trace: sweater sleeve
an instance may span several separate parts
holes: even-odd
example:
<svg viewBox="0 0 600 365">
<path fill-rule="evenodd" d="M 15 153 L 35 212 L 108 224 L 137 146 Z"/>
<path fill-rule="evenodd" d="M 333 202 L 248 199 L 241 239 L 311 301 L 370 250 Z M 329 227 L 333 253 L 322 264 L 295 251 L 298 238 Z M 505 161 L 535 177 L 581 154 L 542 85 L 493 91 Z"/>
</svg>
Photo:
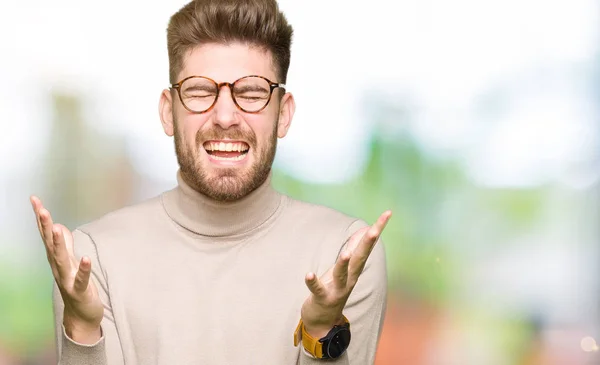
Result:
<svg viewBox="0 0 600 365">
<path fill-rule="evenodd" d="M 121 346 L 115 324 L 110 301 L 106 277 L 103 273 L 96 246 L 90 236 L 78 229 L 73 232 L 74 237 L 75 255 L 79 261 L 84 256 L 88 256 L 92 264 L 91 279 L 95 284 L 104 307 L 104 316 L 101 323 L 102 337 L 98 342 L 92 345 L 88 345 L 77 343 L 67 336 L 63 323 L 63 316 L 64 304 L 56 283 L 54 284 L 53 299 L 57 353 L 60 365 L 73 365 L 77 364 L 104 365 L 108 364 L 115 365 L 124 363 Z"/>
<path fill-rule="evenodd" d="M 373 365 L 381 332 L 386 308 L 387 294 L 387 277 L 385 251 L 381 238 L 376 244 L 368 259 L 364 269 L 345 306 L 344 313 L 350 322 L 351 336 L 351 341 L 348 349 L 339 359 L 326 361 L 315 358 L 305 351 L 301 351 L 299 365 L 335 364 L 344 365 Z M 367 226 L 365 221 L 357 220 L 348 228 L 345 239 L 361 228 Z"/>
</svg>

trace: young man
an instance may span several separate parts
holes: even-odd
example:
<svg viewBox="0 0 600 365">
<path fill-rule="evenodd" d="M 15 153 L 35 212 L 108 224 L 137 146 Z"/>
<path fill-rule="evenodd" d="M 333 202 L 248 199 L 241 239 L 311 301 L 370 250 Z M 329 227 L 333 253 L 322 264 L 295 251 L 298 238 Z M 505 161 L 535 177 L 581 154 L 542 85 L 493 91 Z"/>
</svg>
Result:
<svg viewBox="0 0 600 365">
<path fill-rule="evenodd" d="M 202 364 L 317 364 L 329 361 L 338 364 L 373 364 L 385 308 L 387 280 L 383 245 L 376 243 L 392 212 L 384 212 L 373 226 L 330 209 L 297 201 L 274 191 L 269 181 L 278 138 L 286 136 L 295 110 L 294 97 L 285 90 L 292 30 L 274 0 L 194 0 L 172 16 L 167 30 L 171 87 L 161 93 L 159 112 L 165 134 L 173 136 L 179 165 L 178 186 L 151 200 L 113 212 L 72 232 L 53 221 L 37 196 L 31 199 L 56 283 L 54 298 L 59 364 L 163 364 L 167 365 Z"/>
</svg>

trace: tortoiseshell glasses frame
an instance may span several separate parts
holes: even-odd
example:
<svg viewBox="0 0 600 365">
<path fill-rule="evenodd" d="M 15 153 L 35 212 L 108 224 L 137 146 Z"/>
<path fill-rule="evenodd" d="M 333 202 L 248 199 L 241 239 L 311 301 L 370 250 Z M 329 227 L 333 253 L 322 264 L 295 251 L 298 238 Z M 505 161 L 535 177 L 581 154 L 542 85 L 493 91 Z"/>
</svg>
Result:
<svg viewBox="0 0 600 365">
<path fill-rule="evenodd" d="M 208 112 L 213 109 L 216 104 L 222 87 L 227 86 L 230 90 L 231 95 L 234 103 L 238 109 L 246 113 L 253 113 L 251 114 L 259 113 L 267 107 L 272 97 L 273 91 L 277 88 L 285 89 L 286 85 L 282 83 L 276 83 L 262 76 L 256 75 L 248 75 L 250 76 L 245 76 L 231 83 L 225 82 L 219 83 L 205 76 L 189 76 L 174 84 L 170 84 L 170 89 L 176 89 L 180 100 L 185 109 L 194 114 L 200 114 Z M 236 85 L 245 80 L 250 78 L 259 78 L 267 82 L 269 88 L 268 93 L 268 97 L 264 105 L 256 110 L 250 110 L 241 106 L 236 98 L 234 90 Z M 214 91 L 215 93 L 213 103 L 203 110 L 195 110 L 187 106 L 182 95 L 182 86 L 187 80 L 199 79 L 211 82 L 215 87 Z"/>
</svg>

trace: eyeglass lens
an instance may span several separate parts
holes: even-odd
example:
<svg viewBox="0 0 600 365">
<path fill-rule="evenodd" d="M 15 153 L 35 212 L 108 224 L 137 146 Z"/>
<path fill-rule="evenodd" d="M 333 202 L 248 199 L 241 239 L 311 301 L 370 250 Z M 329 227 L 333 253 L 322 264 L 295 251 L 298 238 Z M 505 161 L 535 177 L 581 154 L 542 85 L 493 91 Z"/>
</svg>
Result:
<svg viewBox="0 0 600 365">
<path fill-rule="evenodd" d="M 241 109 L 248 112 L 254 112 L 263 108 L 268 102 L 271 94 L 269 82 L 259 77 L 246 77 L 235 82 L 231 93 L 234 100 Z M 218 92 L 216 83 L 209 79 L 200 77 L 193 77 L 183 82 L 180 88 L 182 101 L 187 108 L 195 112 L 202 112 L 208 110 L 214 103 Z"/>
</svg>

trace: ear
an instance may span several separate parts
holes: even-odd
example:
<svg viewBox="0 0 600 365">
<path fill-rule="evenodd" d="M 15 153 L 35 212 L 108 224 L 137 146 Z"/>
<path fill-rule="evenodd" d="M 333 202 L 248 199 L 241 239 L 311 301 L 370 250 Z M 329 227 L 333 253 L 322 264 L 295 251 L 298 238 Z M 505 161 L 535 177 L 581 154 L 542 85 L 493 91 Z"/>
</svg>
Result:
<svg viewBox="0 0 600 365">
<path fill-rule="evenodd" d="M 161 94 L 159 104 L 159 114 L 164 131 L 166 135 L 170 136 L 170 137 L 174 135 L 173 110 L 173 101 L 171 91 L 167 89 L 164 89 Z"/>
<path fill-rule="evenodd" d="M 295 111 L 295 101 L 293 95 L 290 93 L 286 93 L 282 98 L 280 102 L 280 108 L 278 121 L 277 132 L 278 137 L 281 138 L 285 137 L 290 127 Z"/>
</svg>

